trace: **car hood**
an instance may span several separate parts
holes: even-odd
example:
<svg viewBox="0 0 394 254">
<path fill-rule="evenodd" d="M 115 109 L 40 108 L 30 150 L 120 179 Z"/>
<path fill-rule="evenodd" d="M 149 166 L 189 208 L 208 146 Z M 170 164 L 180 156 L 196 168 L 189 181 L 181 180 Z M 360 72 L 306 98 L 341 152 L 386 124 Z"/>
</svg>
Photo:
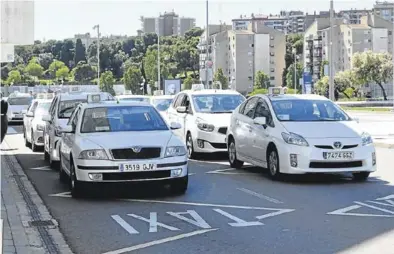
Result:
<svg viewBox="0 0 394 254">
<path fill-rule="evenodd" d="M 332 122 L 322 121 L 320 122 L 281 122 L 288 132 L 291 132 L 302 136 L 305 138 L 358 138 L 363 132 L 360 127 L 358 123 L 354 121 L 340 121 Z"/>
<path fill-rule="evenodd" d="M 169 141 L 173 135 L 171 130 L 166 131 L 155 131 L 117 132 L 107 133 L 103 132 L 88 134 L 84 134 L 86 139 L 92 142 L 105 149 L 125 148 L 135 146 L 149 146 L 153 147 L 162 146 L 166 146 Z"/>
<path fill-rule="evenodd" d="M 66 126 L 69 120 L 70 119 L 58 119 L 57 124 L 57 126 L 61 127 L 61 128 Z"/>
<path fill-rule="evenodd" d="M 26 110 L 28 109 L 28 105 L 9 105 L 9 111 L 13 113 L 18 113 L 16 112 L 20 113 L 21 111 Z"/>
<path fill-rule="evenodd" d="M 232 113 L 223 113 L 213 114 L 201 113 L 197 115 L 197 117 L 208 123 L 218 127 L 225 126 L 225 127 L 229 126 L 231 121 L 231 117 Z"/>
</svg>

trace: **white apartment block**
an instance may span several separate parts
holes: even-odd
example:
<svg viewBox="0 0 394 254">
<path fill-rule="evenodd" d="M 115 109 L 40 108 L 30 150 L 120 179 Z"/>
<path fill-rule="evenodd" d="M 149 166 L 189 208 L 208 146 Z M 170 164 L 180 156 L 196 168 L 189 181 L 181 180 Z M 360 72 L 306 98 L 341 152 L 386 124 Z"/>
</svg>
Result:
<svg viewBox="0 0 394 254">
<path fill-rule="evenodd" d="M 253 91 L 254 80 L 257 72 L 261 70 L 270 77 L 271 86 L 282 86 L 282 73 L 285 66 L 285 49 L 286 45 L 285 34 L 259 23 L 249 24 L 249 30 L 228 30 L 219 32 L 211 36 L 211 52 L 210 57 L 213 63 L 213 72 L 217 71 L 218 68 L 222 68 L 225 75 L 227 76 L 230 88 L 234 89 L 241 93 L 245 94 Z M 201 58 L 206 58 L 202 54 Z M 204 72 L 203 68 L 200 72 Z"/>
<path fill-rule="evenodd" d="M 144 33 L 158 33 L 162 36 L 168 36 L 177 35 L 182 36 L 189 30 L 195 27 L 195 18 L 181 17 L 173 11 L 171 12 L 166 12 L 158 17 L 140 17 L 141 23 L 141 31 Z"/>
</svg>

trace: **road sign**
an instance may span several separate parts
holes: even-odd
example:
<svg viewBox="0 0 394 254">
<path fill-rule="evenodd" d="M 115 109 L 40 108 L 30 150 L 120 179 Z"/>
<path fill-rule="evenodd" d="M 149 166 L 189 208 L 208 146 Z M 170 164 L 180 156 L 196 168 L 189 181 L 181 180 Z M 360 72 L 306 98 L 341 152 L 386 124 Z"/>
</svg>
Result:
<svg viewBox="0 0 394 254">
<path fill-rule="evenodd" d="M 213 62 L 211 61 L 207 61 L 206 64 L 207 69 L 208 68 L 212 68 L 213 64 Z"/>
<path fill-rule="evenodd" d="M 304 72 L 303 75 L 303 93 L 306 94 L 311 94 L 312 92 L 312 75 L 308 72 Z"/>
</svg>

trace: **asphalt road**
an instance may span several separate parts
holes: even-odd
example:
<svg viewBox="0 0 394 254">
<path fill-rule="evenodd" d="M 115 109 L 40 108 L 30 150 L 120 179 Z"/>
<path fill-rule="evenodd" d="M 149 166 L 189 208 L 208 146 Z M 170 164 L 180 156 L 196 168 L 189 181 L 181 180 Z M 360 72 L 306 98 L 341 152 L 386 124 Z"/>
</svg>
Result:
<svg viewBox="0 0 394 254">
<path fill-rule="evenodd" d="M 103 253 L 128 253 L 134 250 L 137 253 L 216 253 L 272 253 L 279 254 L 284 253 L 311 254 L 338 253 L 357 244 L 394 230 L 394 150 L 378 149 L 378 171 L 365 183 L 354 182 L 347 175 L 331 176 L 324 175 L 288 177 L 282 182 L 272 182 L 263 169 L 248 167 L 238 170 L 230 170 L 225 157 L 213 156 L 203 161 L 190 161 L 189 189 L 184 196 L 172 196 L 160 186 L 113 186 L 109 188 L 101 188 L 95 193 L 104 196 L 80 200 L 70 199 L 68 187 L 59 183 L 58 172 L 49 168 L 41 152 L 35 153 L 25 147 L 20 126 L 13 126 L 5 140 L 15 151 L 17 158 L 56 220 L 74 252 L 80 254 Z"/>
</svg>

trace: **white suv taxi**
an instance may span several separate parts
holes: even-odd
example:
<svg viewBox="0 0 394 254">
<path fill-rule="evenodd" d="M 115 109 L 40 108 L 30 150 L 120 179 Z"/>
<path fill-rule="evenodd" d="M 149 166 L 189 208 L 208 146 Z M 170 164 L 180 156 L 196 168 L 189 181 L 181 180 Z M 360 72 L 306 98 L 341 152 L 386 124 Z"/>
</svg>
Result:
<svg viewBox="0 0 394 254">
<path fill-rule="evenodd" d="M 58 166 L 56 165 L 59 161 L 59 141 L 61 136 L 60 129 L 66 125 L 72 113 L 78 104 L 87 101 L 87 96 L 92 93 L 78 92 L 71 92 L 69 93 L 58 93 L 53 100 L 49 110 L 48 114 L 42 116 L 42 120 L 46 122 L 44 130 L 44 159 L 49 161 L 52 166 Z M 100 94 L 102 100 L 114 100 L 114 97 L 108 93 L 102 92 Z"/>
<path fill-rule="evenodd" d="M 371 172 L 376 171 L 376 153 L 371 136 L 360 128 L 357 121 L 352 119 L 336 104 L 324 97 L 316 95 L 294 95 L 280 93 L 282 94 L 258 95 L 251 97 L 237 108 L 232 115 L 231 122 L 227 136 L 229 159 L 232 168 L 240 168 L 246 162 L 269 169 L 269 173 L 273 179 L 277 179 L 282 173 L 287 174 L 322 173 L 352 173 L 356 180 L 366 180 Z"/>
<path fill-rule="evenodd" d="M 92 96 L 91 101 L 78 105 L 68 123 L 61 131 L 63 135 L 61 140 L 60 159 L 60 181 L 70 180 L 72 197 L 77 197 L 86 192 L 85 187 L 89 184 L 98 184 L 107 182 L 123 182 L 162 181 L 170 184 L 171 190 L 180 194 L 187 190 L 188 182 L 188 167 L 186 147 L 183 142 L 171 131 L 180 127 L 176 122 L 168 126 L 156 109 L 148 103 L 134 102 L 124 102 L 120 103 L 112 102 L 99 102 Z"/>
<path fill-rule="evenodd" d="M 201 153 L 223 152 L 227 151 L 226 139 L 227 128 L 230 122 L 231 114 L 234 109 L 246 99 L 238 92 L 231 90 L 225 90 L 205 89 L 201 86 L 197 86 L 190 90 L 186 90 L 177 94 L 167 112 L 169 122 L 178 122 L 183 127 L 175 132 L 186 142 L 189 158 L 193 159 Z"/>
</svg>

